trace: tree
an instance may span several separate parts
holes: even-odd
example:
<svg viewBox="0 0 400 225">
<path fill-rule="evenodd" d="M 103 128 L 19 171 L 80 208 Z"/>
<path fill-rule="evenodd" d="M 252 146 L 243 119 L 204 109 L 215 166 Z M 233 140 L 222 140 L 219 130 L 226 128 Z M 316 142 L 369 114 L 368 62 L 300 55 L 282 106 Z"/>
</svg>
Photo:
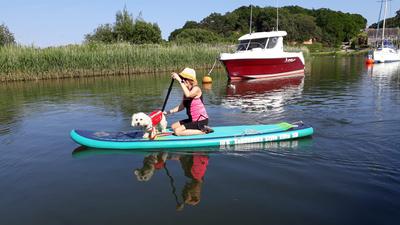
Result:
<svg viewBox="0 0 400 225">
<path fill-rule="evenodd" d="M 137 44 L 156 43 L 160 43 L 162 40 L 161 35 L 161 31 L 157 24 L 145 23 L 147 22 L 141 21 L 136 21 L 133 28 L 132 40 L 131 43 Z"/>
<path fill-rule="evenodd" d="M 173 41 L 175 41 L 179 43 L 216 43 L 221 41 L 221 37 L 217 34 L 211 31 L 197 28 L 198 29 L 186 29 L 181 32 L 177 35 Z"/>
<path fill-rule="evenodd" d="M 311 16 L 304 14 L 295 14 L 290 17 L 282 17 L 285 19 L 281 20 L 281 24 L 280 28 L 288 32 L 287 39 L 289 40 L 299 42 L 303 42 L 310 39 L 311 38 L 316 37 L 317 26 L 315 22 L 315 18 Z"/>
<path fill-rule="evenodd" d="M 96 29 L 93 34 L 89 34 L 85 35 L 85 37 L 86 41 L 91 42 L 96 42 L 111 43 L 115 42 L 117 38 L 116 37 L 115 33 L 113 32 L 113 28 L 111 24 L 104 24 L 106 25 L 101 25 L 97 28 Z"/>
<path fill-rule="evenodd" d="M 126 6 L 122 11 L 118 11 L 116 15 L 116 21 L 114 27 L 114 31 L 118 42 L 132 42 L 133 35 L 134 31 L 134 21 L 132 15 L 127 11 Z"/>
<path fill-rule="evenodd" d="M 0 27 L 0 46 L 11 45 L 11 44 L 15 44 L 15 39 L 13 33 L 10 32 L 8 28 L 5 24 L 1 24 Z"/>
<path fill-rule="evenodd" d="M 161 31 L 158 25 L 145 22 L 140 14 L 136 20 L 134 20 L 132 15 L 127 11 L 126 7 L 121 11 L 116 12 L 116 20 L 114 25 L 109 24 L 101 25 L 91 34 L 84 35 L 87 42 L 101 42 L 105 43 L 124 42 L 128 42 L 134 44 L 159 43 L 162 41 L 161 35 Z"/>
<path fill-rule="evenodd" d="M 348 41 L 355 37 L 360 31 L 366 27 L 366 19 L 360 15 L 345 13 L 328 9 L 307 9 L 297 6 L 286 6 L 279 9 L 279 30 L 286 30 L 288 34 L 286 41 L 296 41 L 300 42 L 311 39 L 321 41 L 324 45 L 335 46 L 339 45 L 342 41 Z M 243 6 L 223 15 L 219 13 L 212 13 L 198 23 L 191 21 L 187 23 L 181 28 L 177 29 L 171 33 L 169 40 L 174 40 L 187 29 L 200 28 L 203 30 L 201 33 L 204 34 L 204 30 L 210 31 L 209 35 L 217 34 L 220 41 L 236 41 L 238 37 L 249 32 L 249 26 L 250 12 L 252 7 L 252 32 L 272 31 L 277 29 L 276 8 L 274 7 Z M 189 38 L 184 35 L 181 36 L 185 36 L 185 40 L 189 40 L 193 41 L 193 38 Z M 398 17 L 400 21 L 400 11 Z M 188 32 L 193 34 L 193 31 Z"/>
<path fill-rule="evenodd" d="M 183 27 L 179 29 L 176 29 L 172 32 L 171 33 L 168 39 L 170 41 L 171 41 L 175 40 L 176 36 L 180 33 L 185 29 L 191 29 L 200 28 L 200 24 L 194 21 L 187 21 Z"/>
</svg>

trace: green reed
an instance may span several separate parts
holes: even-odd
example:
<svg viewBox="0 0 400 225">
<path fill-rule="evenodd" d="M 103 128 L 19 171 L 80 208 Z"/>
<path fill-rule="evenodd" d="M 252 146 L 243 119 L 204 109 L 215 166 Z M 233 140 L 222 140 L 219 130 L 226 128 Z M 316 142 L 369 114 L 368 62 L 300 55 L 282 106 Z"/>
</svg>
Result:
<svg viewBox="0 0 400 225">
<path fill-rule="evenodd" d="M 29 80 L 74 77 L 83 77 L 105 75 L 118 75 L 179 70 L 185 67 L 202 68 L 206 68 L 211 67 L 219 53 L 228 51 L 228 46 L 217 46 L 200 44 L 194 45 L 175 45 L 171 44 L 151 45 L 133 45 L 121 43 L 109 45 L 93 44 L 75 45 L 71 45 L 59 47 L 40 48 L 25 46 L 8 46 L 0 48 L 0 81 Z"/>
</svg>

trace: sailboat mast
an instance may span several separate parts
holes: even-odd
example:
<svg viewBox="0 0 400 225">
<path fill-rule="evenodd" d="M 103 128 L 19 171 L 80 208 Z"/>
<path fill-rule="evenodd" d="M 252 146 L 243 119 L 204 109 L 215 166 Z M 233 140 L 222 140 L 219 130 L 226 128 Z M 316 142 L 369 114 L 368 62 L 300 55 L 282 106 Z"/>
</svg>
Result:
<svg viewBox="0 0 400 225">
<path fill-rule="evenodd" d="M 279 31 L 279 13 L 278 0 L 276 0 L 276 12 L 277 10 L 276 17 L 277 15 L 276 22 L 276 30 Z"/>
<path fill-rule="evenodd" d="M 252 5 L 250 5 L 250 10 L 251 8 L 250 15 L 250 21 L 249 28 L 250 26 L 249 30 L 249 34 L 253 33 L 252 32 Z"/>
<path fill-rule="evenodd" d="M 384 43 L 385 29 L 386 24 L 387 8 L 387 0 L 385 0 L 385 5 L 384 16 L 382 32 L 382 48 L 384 47 Z"/>
<path fill-rule="evenodd" d="M 379 1 L 381 2 L 379 16 L 377 22 L 377 27 L 375 35 L 375 44 L 374 42 L 375 47 L 379 47 L 377 46 L 378 44 L 378 38 L 380 26 L 380 23 L 382 14 L 383 2 L 385 1 Z"/>
</svg>

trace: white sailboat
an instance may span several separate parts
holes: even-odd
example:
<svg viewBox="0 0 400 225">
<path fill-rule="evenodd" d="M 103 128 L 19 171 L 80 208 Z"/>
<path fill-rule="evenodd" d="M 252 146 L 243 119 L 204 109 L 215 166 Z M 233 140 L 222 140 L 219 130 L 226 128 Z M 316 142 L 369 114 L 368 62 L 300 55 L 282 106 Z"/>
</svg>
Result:
<svg viewBox="0 0 400 225">
<path fill-rule="evenodd" d="M 377 49 L 373 50 L 372 55 L 372 56 L 374 63 L 383 63 L 387 62 L 400 61 L 400 50 L 396 49 L 394 45 L 392 44 L 390 40 L 385 39 L 385 34 L 387 10 L 387 1 L 389 0 L 385 0 L 384 3 L 385 3 L 384 16 L 382 31 L 382 41 L 380 45 Z"/>
</svg>

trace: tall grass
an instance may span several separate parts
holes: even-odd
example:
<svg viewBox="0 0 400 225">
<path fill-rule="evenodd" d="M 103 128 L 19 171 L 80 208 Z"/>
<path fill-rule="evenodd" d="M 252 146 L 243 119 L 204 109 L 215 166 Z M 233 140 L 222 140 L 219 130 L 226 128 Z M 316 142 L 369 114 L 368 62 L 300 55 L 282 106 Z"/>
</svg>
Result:
<svg viewBox="0 0 400 225">
<path fill-rule="evenodd" d="M 290 52 L 302 52 L 305 57 L 308 57 L 310 53 L 309 49 L 306 46 L 302 45 L 304 46 L 299 46 L 285 45 L 284 48 L 285 51 Z"/>
<path fill-rule="evenodd" d="M 200 68 L 211 67 L 216 57 L 222 52 L 228 51 L 228 47 L 224 46 L 216 46 L 199 44 L 197 45 L 172 45 L 168 44 L 156 45 L 133 45 L 120 43 L 111 45 L 97 44 L 74 45 L 59 47 L 40 48 L 23 46 L 8 46 L 0 48 L 0 81 L 30 80 L 41 79 L 106 75 L 117 75 L 177 70 L 187 67 Z"/>
</svg>

